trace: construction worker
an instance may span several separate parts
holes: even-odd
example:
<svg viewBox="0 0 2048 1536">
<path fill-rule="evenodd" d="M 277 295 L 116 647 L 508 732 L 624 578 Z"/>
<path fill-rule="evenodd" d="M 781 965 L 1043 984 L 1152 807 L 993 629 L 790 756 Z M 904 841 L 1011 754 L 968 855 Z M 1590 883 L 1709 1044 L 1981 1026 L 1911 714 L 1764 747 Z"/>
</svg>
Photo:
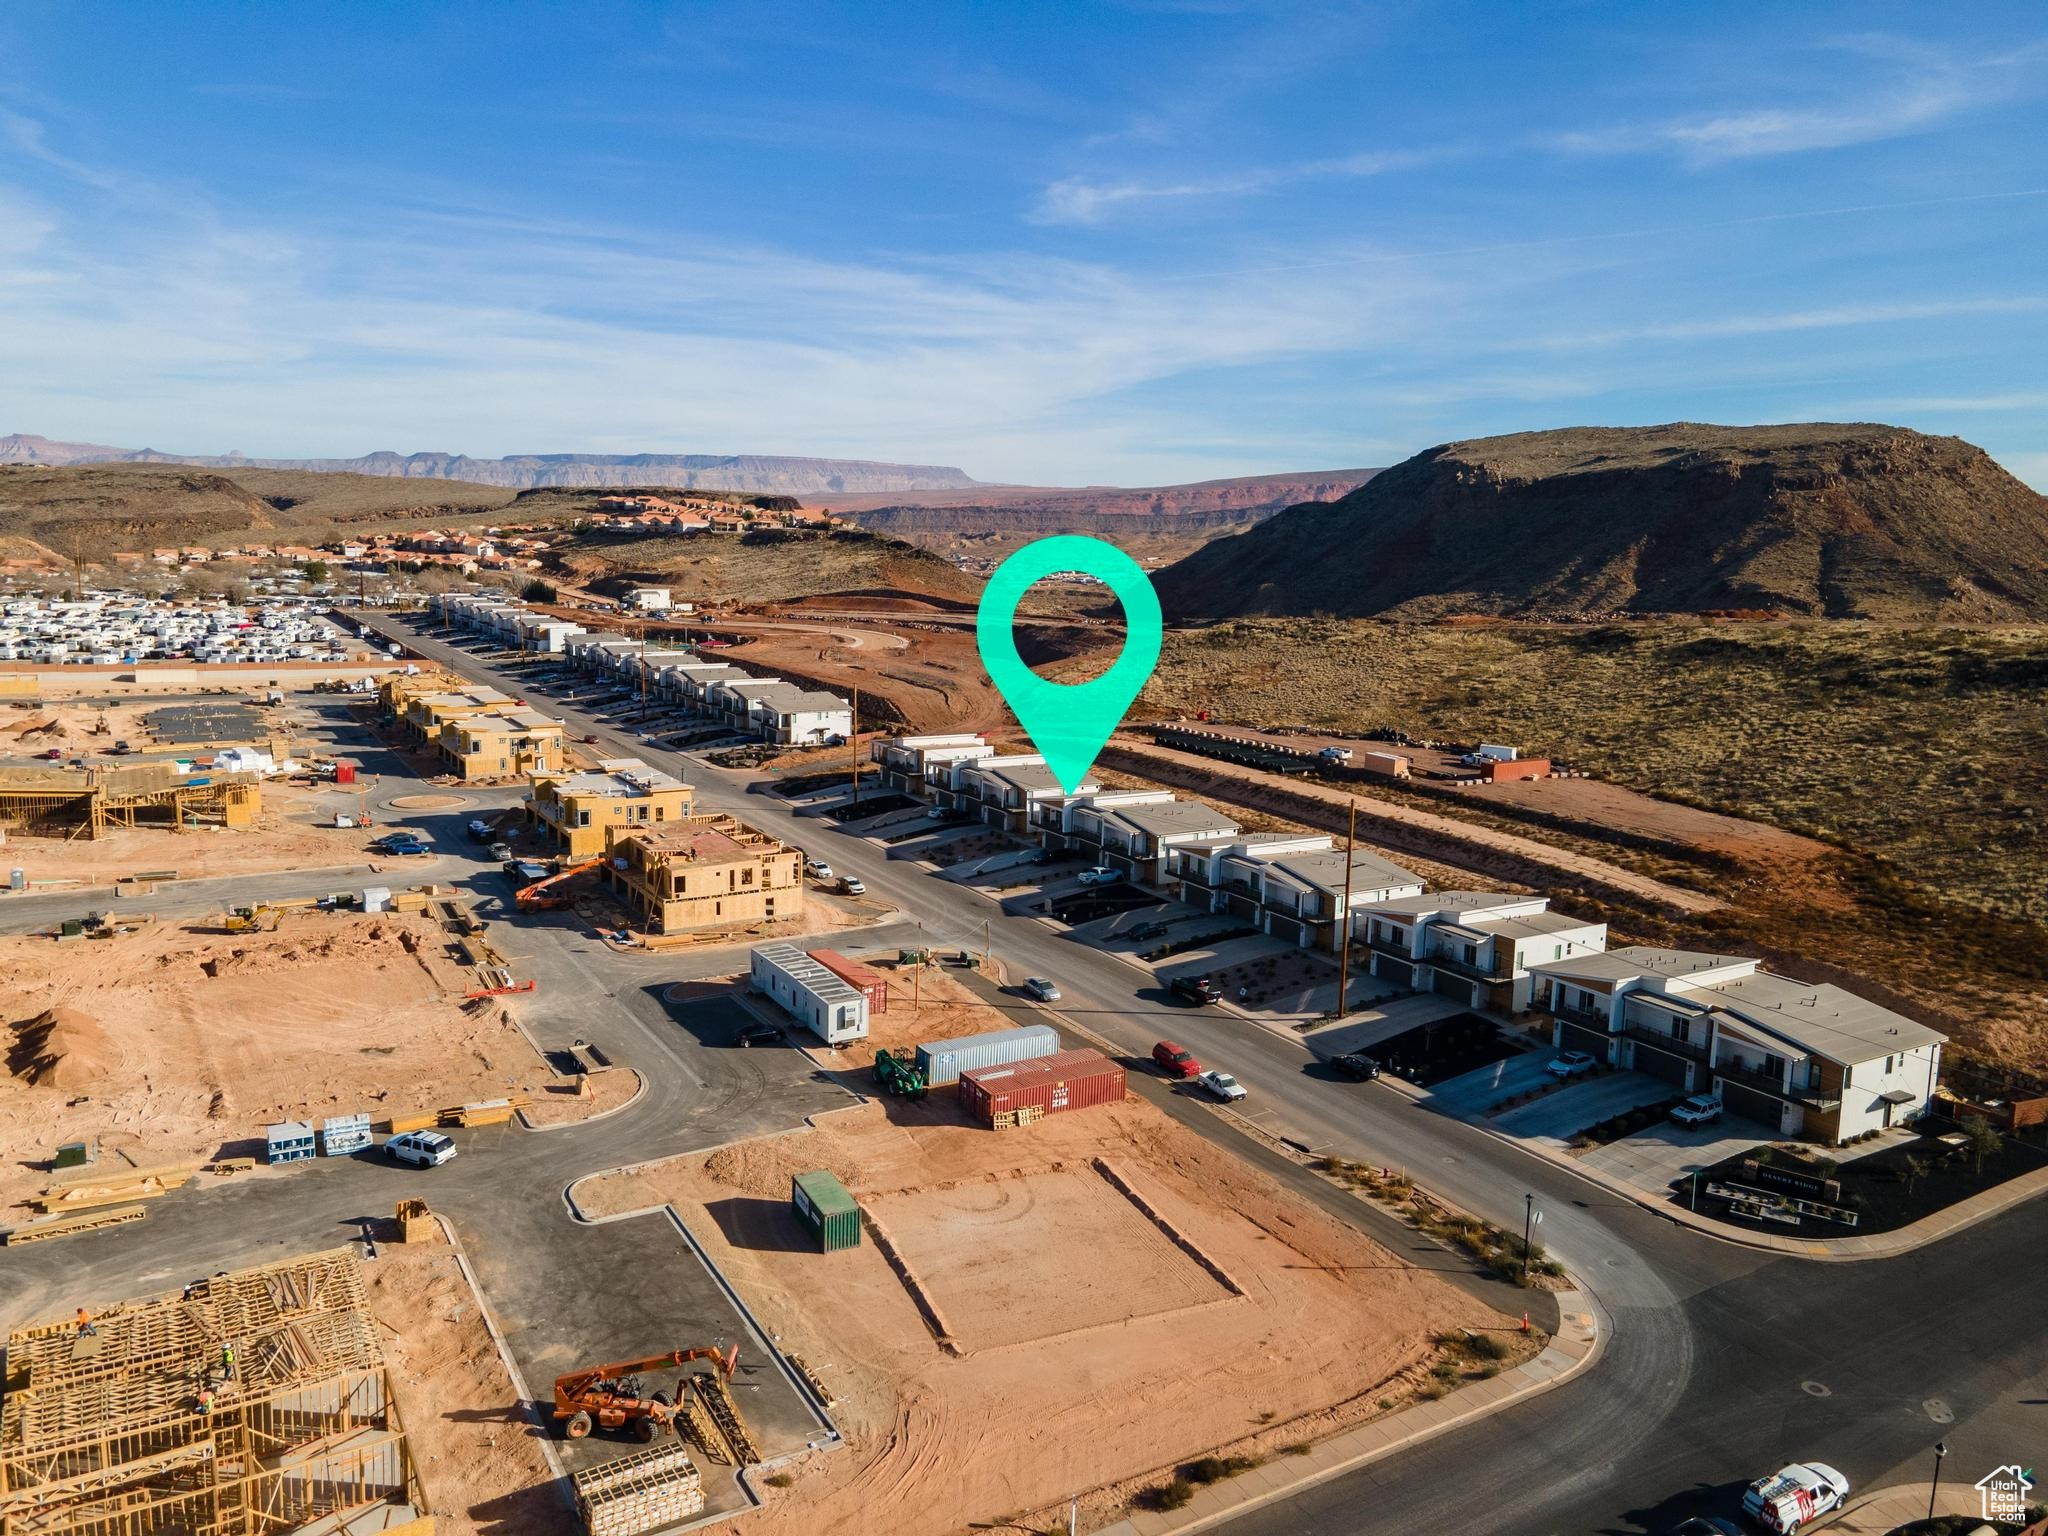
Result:
<svg viewBox="0 0 2048 1536">
<path fill-rule="evenodd" d="M 82 1338 L 96 1335 L 96 1329 L 91 1321 L 89 1312 L 81 1306 L 76 1312 L 77 1336 Z"/>
<path fill-rule="evenodd" d="M 197 1411 L 203 1415 L 210 1415 L 214 1405 L 214 1387 L 209 1383 L 201 1386 L 197 1394 Z"/>
<path fill-rule="evenodd" d="M 222 1361 L 223 1381 L 234 1380 L 234 1347 L 232 1342 L 224 1342 L 222 1349 Z"/>
</svg>

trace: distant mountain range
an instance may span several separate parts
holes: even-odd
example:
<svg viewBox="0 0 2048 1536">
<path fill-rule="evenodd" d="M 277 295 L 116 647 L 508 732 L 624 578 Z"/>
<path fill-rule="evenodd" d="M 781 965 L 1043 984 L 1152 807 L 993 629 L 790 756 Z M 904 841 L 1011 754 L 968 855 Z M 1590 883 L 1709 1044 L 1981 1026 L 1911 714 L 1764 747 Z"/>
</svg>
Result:
<svg viewBox="0 0 2048 1536">
<path fill-rule="evenodd" d="M 2048 617 L 2048 502 L 1968 442 L 1879 424 L 1799 424 L 1744 428 L 1684 423 L 1642 428 L 1573 428 L 1451 443 L 1417 454 L 1334 502 L 1296 507 L 1205 545 L 1155 576 L 1168 615 L 1193 620 L 1264 614 L 1430 619 L 1455 614 L 1548 617 L 1736 610 L 1834 618 L 1996 620 Z"/>
<path fill-rule="evenodd" d="M 62 466 L 89 463 L 133 463 L 183 465 L 225 470 L 272 469 L 465 482 L 521 490 L 537 488 L 663 487 L 829 497 L 844 492 L 894 493 L 939 490 L 972 490 L 980 484 L 955 467 L 766 455 L 546 454 L 480 459 L 458 454 L 377 452 L 350 459 L 254 459 L 239 454 L 182 456 L 149 449 L 133 450 L 19 434 L 0 438 L 0 462 Z"/>
</svg>

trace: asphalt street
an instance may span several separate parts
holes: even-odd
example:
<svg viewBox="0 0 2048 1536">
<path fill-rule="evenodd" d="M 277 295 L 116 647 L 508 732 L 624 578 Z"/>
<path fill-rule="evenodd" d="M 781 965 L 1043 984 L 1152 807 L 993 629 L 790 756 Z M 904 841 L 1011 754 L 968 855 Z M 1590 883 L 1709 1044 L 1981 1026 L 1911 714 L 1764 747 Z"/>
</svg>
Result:
<svg viewBox="0 0 2048 1536">
<path fill-rule="evenodd" d="M 1336 1083 L 1308 1072 L 1310 1053 L 1296 1042 L 1222 1013 L 1161 1005 L 1145 974 L 971 888 L 942 880 L 695 759 L 642 745 L 635 730 L 538 697 L 574 731 L 683 774 L 706 808 L 725 810 L 823 855 L 911 917 L 901 931 L 947 948 L 991 946 L 1010 973 L 1052 976 L 1063 990 L 1058 1012 L 1137 1057 L 1167 1034 L 1244 1081 L 1263 1126 L 1319 1150 L 1404 1169 L 1452 1201 L 1516 1229 L 1533 1194 L 1547 1246 L 1597 1299 L 1612 1330 L 1601 1362 L 1566 1387 L 1238 1520 L 1230 1529 L 1251 1533 L 1359 1533 L 1395 1529 L 1517 1533 L 1662 1532 L 1690 1513 L 1733 1515 L 1742 1484 L 1790 1460 L 1815 1457 L 1842 1468 L 1858 1488 L 1924 1478 L 1937 1438 L 1950 1445 L 1949 1476 L 1977 1477 L 2006 1461 L 2037 1464 L 2048 1434 L 2048 1331 L 2037 1300 L 2048 1241 L 2048 1202 L 2036 1202 L 1901 1260 L 1834 1264 L 1788 1259 L 1726 1244 L 1666 1221 L 1472 1126 L 1432 1112 L 1384 1086 Z M 580 1174 L 777 1128 L 844 1095 L 791 1052 L 739 1052 L 680 1028 L 657 983 L 689 974 L 678 957 L 618 956 L 557 913 L 493 935 L 544 982 L 522 1017 L 543 1036 L 618 1040 L 628 1061 L 657 1060 L 648 1096 L 625 1113 L 583 1130 L 501 1138 L 435 1173 L 432 1199 L 482 1242 L 533 1242 L 536 1212 L 559 1210 L 562 1186 Z M 236 1233 L 263 1232 L 262 1248 L 290 1251 L 343 1236 L 350 1215 L 385 1214 L 416 1177 L 348 1164 L 209 1197 L 204 1221 L 168 1206 L 136 1228 L 0 1257 L 0 1310 L 17 1319 L 90 1286 L 95 1272 L 182 1279 L 198 1253 L 220 1249 L 219 1204 L 233 1193 Z M 372 621 L 423 656 L 523 695 L 521 675 L 413 626 L 375 615 Z M 410 877 L 487 883 L 497 877 L 451 847 L 446 869 Z M 59 899 L 33 897 L 0 912 L 6 926 L 46 924 Z M 1214 1113 L 1176 1100 L 1175 1111 L 1231 1135 Z M 223 906 L 219 894 L 182 892 L 168 899 Z"/>
</svg>

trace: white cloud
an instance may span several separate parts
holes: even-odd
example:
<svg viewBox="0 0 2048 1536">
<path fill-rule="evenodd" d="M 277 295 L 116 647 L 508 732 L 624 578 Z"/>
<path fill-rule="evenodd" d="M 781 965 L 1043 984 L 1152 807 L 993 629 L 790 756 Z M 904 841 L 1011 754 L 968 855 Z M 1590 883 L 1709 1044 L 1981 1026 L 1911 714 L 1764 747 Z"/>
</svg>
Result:
<svg viewBox="0 0 2048 1536">
<path fill-rule="evenodd" d="M 1187 201 L 1255 195 L 1290 185 L 1320 180 L 1362 178 L 1425 167 L 1464 153 L 1460 149 L 1444 147 L 1420 150 L 1366 151 L 1275 166 L 1255 167 L 1223 175 L 1164 181 L 1100 180 L 1078 175 L 1049 183 L 1029 216 L 1031 222 L 1049 224 L 1095 224 L 1123 205 L 1152 201 Z"/>
</svg>

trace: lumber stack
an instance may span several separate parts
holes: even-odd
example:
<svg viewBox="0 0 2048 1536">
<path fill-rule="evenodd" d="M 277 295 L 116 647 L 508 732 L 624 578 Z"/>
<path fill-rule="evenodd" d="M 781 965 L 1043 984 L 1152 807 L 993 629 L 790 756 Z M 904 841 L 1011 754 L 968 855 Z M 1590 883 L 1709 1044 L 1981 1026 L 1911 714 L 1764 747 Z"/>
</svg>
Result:
<svg viewBox="0 0 2048 1536">
<path fill-rule="evenodd" d="M 51 1185 L 28 1202 L 36 1209 L 47 1214 L 66 1214 L 153 1198 L 184 1186 L 194 1176 L 195 1168 L 190 1164 L 116 1170 L 88 1170 L 78 1177 Z"/>
<path fill-rule="evenodd" d="M 147 1206 L 133 1205 L 109 1209 L 100 1209 L 43 1218 L 16 1226 L 7 1233 L 7 1246 L 13 1246 L 87 1232 L 144 1219 L 148 1213 Z"/>
</svg>

